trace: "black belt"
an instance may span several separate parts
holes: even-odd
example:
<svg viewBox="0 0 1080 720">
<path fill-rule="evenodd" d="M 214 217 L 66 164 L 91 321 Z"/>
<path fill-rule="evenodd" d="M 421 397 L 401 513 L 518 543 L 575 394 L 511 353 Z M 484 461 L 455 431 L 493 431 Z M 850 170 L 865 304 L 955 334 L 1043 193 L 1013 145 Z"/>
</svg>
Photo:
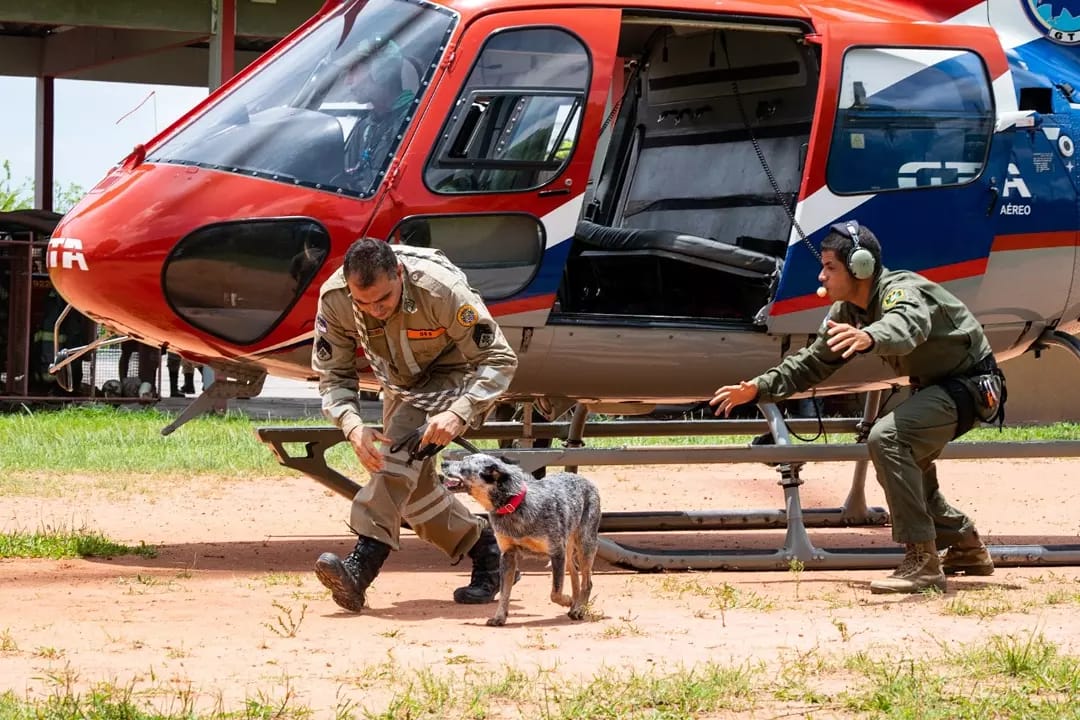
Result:
<svg viewBox="0 0 1080 720">
<path fill-rule="evenodd" d="M 942 384 L 952 379 L 961 378 L 970 378 L 993 373 L 999 370 L 995 358 L 993 354 L 989 354 L 969 368 L 968 370 L 942 379 L 934 383 L 928 384 Z M 909 382 L 911 386 L 917 390 L 926 387 L 927 384 L 922 383 L 920 379 L 913 377 L 909 377 Z"/>
<path fill-rule="evenodd" d="M 970 379 L 992 374 L 998 375 L 1002 387 L 998 413 L 994 417 L 1000 427 L 1004 420 L 1004 406 L 1007 394 L 1004 383 L 1004 376 L 998 367 L 993 354 L 989 354 L 965 371 L 943 379 L 934 384 L 943 388 L 953 400 L 957 411 L 957 424 L 954 439 L 964 434 L 973 427 L 976 419 L 975 399 L 964 380 Z M 916 392 L 925 387 L 914 378 L 908 378 Z"/>
<path fill-rule="evenodd" d="M 993 354 L 989 354 L 970 368 L 964 375 L 966 377 L 971 377 L 993 373 L 999 369 Z"/>
</svg>

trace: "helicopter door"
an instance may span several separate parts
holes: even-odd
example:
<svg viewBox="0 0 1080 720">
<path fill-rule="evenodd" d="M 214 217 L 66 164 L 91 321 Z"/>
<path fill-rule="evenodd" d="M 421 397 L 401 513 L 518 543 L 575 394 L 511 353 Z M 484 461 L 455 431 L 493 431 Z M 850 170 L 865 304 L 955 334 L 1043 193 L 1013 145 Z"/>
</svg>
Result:
<svg viewBox="0 0 1080 720">
<path fill-rule="evenodd" d="M 403 243 L 440 248 L 459 265 L 504 324 L 542 326 L 552 305 L 570 241 L 581 210 L 591 162 L 611 82 L 620 16 L 617 10 L 570 8 L 553 15 L 550 11 L 496 12 L 473 21 L 447 52 L 448 65 L 402 159 L 398 174 L 374 221 L 371 232 Z"/>
<path fill-rule="evenodd" d="M 835 221 L 853 217 L 872 229 L 881 240 L 885 267 L 914 270 L 944 284 L 967 303 L 976 299 L 997 223 L 988 213 L 1008 161 L 1012 135 L 994 135 L 996 106 L 1002 102 L 1015 106 L 1011 86 L 1004 90 L 1005 99 L 995 97 L 994 83 L 1007 71 L 1006 61 L 993 29 L 920 25 L 841 23 L 824 27 L 818 119 L 810 140 L 808 168 L 799 208 L 801 227 L 816 247 Z M 820 261 L 794 229 L 768 323 L 771 333 L 815 333 L 828 300 L 815 297 Z"/>
</svg>

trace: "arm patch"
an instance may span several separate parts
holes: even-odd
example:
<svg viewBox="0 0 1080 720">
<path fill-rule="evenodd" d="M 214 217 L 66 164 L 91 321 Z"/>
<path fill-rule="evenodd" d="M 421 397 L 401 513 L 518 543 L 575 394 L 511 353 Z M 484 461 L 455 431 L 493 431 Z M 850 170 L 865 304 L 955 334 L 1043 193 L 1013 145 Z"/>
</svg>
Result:
<svg viewBox="0 0 1080 720">
<path fill-rule="evenodd" d="M 474 327 L 473 334 L 473 338 L 474 342 L 479 349 L 485 349 L 489 347 L 494 343 L 496 335 L 493 327 L 485 322 L 481 322 Z"/>
<path fill-rule="evenodd" d="M 887 311 L 906 298 L 906 294 L 904 288 L 894 288 L 887 293 L 882 302 L 882 309 Z"/>
<path fill-rule="evenodd" d="M 476 325 L 478 318 L 478 314 L 475 308 L 470 304 L 463 304 L 458 309 L 456 313 L 456 318 L 459 324 L 467 328 Z"/>
</svg>

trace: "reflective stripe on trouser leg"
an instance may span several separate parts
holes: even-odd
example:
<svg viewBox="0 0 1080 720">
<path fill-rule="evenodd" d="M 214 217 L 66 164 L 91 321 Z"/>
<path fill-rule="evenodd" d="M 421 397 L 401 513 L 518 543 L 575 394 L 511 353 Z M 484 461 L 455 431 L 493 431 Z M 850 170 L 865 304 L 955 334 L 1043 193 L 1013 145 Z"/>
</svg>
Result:
<svg viewBox="0 0 1080 720">
<path fill-rule="evenodd" d="M 419 469 L 406 467 L 407 452 L 398 454 L 405 458 L 396 458 L 383 451 L 384 470 L 372 474 L 370 479 L 354 497 L 351 508 L 350 525 L 353 530 L 361 535 L 371 537 L 389 545 L 395 550 L 399 549 L 399 537 L 401 518 L 401 510 L 416 487 L 419 475 Z"/>
<path fill-rule="evenodd" d="M 368 535 L 399 549 L 399 529 L 403 517 L 419 537 L 441 549 L 455 560 L 475 543 L 481 529 L 479 519 L 438 483 L 433 459 L 407 466 L 408 451 L 391 454 L 387 445 L 382 447 L 384 470 L 376 473 L 354 498 L 350 522 L 353 529 L 363 535 Z M 384 433 L 394 441 L 400 440 L 426 420 L 426 413 L 398 400 L 389 398 L 384 403 Z"/>
<path fill-rule="evenodd" d="M 869 453 L 879 481 L 884 490 L 891 517 L 893 539 L 899 543 L 916 543 L 935 540 L 934 520 L 928 507 L 923 468 L 939 454 L 952 437 L 957 419 L 955 404 L 940 386 L 930 386 L 914 394 L 874 424 L 867 442 Z"/>
</svg>

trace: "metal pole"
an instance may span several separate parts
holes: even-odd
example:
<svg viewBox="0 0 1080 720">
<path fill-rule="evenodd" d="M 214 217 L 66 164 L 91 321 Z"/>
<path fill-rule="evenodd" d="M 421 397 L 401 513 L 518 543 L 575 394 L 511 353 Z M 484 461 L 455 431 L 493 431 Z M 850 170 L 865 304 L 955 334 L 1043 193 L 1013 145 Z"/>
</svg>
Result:
<svg viewBox="0 0 1080 720">
<path fill-rule="evenodd" d="M 867 507 L 865 491 L 866 476 L 869 463 L 868 458 L 855 461 L 852 483 L 848 495 L 843 504 L 843 516 L 847 521 L 858 522 L 864 520 L 867 515 Z M 867 392 L 863 415 L 858 432 L 857 442 L 865 442 L 881 408 L 881 390 Z"/>
</svg>

